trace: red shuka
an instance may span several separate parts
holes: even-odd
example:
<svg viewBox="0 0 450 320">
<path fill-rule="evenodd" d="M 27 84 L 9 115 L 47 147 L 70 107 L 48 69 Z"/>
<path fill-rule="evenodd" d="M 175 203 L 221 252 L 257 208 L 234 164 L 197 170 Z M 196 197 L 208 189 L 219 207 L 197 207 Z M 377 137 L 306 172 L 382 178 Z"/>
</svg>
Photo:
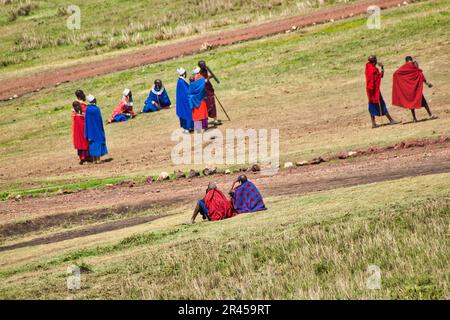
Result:
<svg viewBox="0 0 450 320">
<path fill-rule="evenodd" d="M 114 109 L 110 119 L 110 121 L 113 121 L 115 116 L 119 114 L 123 114 L 127 112 L 127 109 L 126 102 L 122 100 L 115 109 Z"/>
<path fill-rule="evenodd" d="M 393 75 L 392 104 L 401 107 L 409 109 L 418 109 L 422 107 L 423 83 L 425 81 L 425 77 L 421 69 L 411 62 L 407 62 L 396 71 Z"/>
<path fill-rule="evenodd" d="M 375 103 L 379 103 L 380 101 L 380 92 L 381 80 L 382 76 L 381 73 L 376 66 L 375 66 L 369 62 L 366 65 L 365 73 L 366 79 L 366 90 L 369 101 L 370 102 Z"/>
<path fill-rule="evenodd" d="M 230 202 L 224 194 L 220 190 L 216 189 L 213 189 L 208 192 L 204 198 L 205 204 L 208 210 L 208 215 L 212 221 L 222 220 L 233 216 Z"/>
<path fill-rule="evenodd" d="M 85 137 L 85 118 L 83 114 L 79 114 L 75 112 L 72 112 L 72 124 L 73 142 L 74 148 L 78 150 L 87 150 L 89 149 L 89 145 L 87 140 Z"/>
</svg>

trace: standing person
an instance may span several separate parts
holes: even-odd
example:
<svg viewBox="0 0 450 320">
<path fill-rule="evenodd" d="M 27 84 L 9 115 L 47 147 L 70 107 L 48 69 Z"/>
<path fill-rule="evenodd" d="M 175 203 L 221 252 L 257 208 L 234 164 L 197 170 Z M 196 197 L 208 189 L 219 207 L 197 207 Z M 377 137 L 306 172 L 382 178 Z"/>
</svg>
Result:
<svg viewBox="0 0 450 320">
<path fill-rule="evenodd" d="M 229 218 L 233 216 L 231 205 L 229 201 L 222 191 L 218 189 L 214 182 L 210 182 L 207 187 L 206 194 L 204 198 L 198 201 L 193 213 L 191 220 L 191 223 L 194 224 L 196 218 L 199 213 L 201 214 L 204 220 L 215 221 L 221 220 Z"/>
<path fill-rule="evenodd" d="M 433 85 L 427 81 L 423 72 L 419 67 L 417 62 L 410 56 L 405 57 L 405 64 L 401 66 L 398 70 L 394 72 L 393 77 L 392 104 L 401 107 L 411 110 L 413 119 L 413 122 L 417 122 L 415 110 L 424 107 L 428 113 L 429 119 L 436 119 L 437 117 L 433 115 L 423 94 L 423 86 L 424 82 L 430 89 Z"/>
<path fill-rule="evenodd" d="M 194 127 L 194 123 L 192 119 L 192 111 L 189 105 L 189 99 L 188 95 L 189 85 L 188 81 L 186 79 L 187 74 L 185 68 L 181 68 L 177 70 L 179 76 L 176 89 L 176 113 L 179 118 L 181 128 L 183 128 L 185 133 L 189 133 Z"/>
<path fill-rule="evenodd" d="M 79 164 L 82 165 L 88 160 L 89 156 L 89 145 L 87 140 L 85 136 L 85 116 L 83 112 L 82 107 L 79 101 L 74 101 L 72 105 L 73 109 L 72 114 L 72 138 L 74 147 L 77 151 L 80 160 Z"/>
<path fill-rule="evenodd" d="M 155 84 L 154 88 L 150 90 L 148 98 L 146 99 L 144 107 L 142 111 L 145 113 L 158 111 L 162 109 L 169 109 L 171 105 L 171 102 L 166 90 L 161 80 L 157 78 L 154 83 Z"/>
<path fill-rule="evenodd" d="M 387 109 L 386 104 L 381 94 L 380 90 L 381 84 L 381 80 L 384 75 L 384 67 L 382 63 L 378 63 L 376 55 L 370 55 L 368 59 L 365 70 L 366 82 L 366 90 L 369 102 L 369 110 L 371 117 L 372 125 L 373 129 L 379 127 L 375 120 L 375 116 L 386 116 L 389 120 L 391 124 L 396 124 L 400 122 L 394 120 L 390 115 Z M 377 68 L 377 64 L 381 67 L 381 71 Z"/>
<path fill-rule="evenodd" d="M 116 108 L 114 109 L 110 119 L 109 118 L 108 123 L 117 122 L 121 122 L 126 121 L 130 118 L 131 118 L 135 117 L 135 113 L 133 111 L 133 102 L 131 90 L 127 89 L 123 90 L 123 95 L 121 100 Z"/>
<path fill-rule="evenodd" d="M 206 95 L 206 101 L 208 113 L 209 118 L 213 118 L 214 119 L 213 124 L 216 126 L 221 124 L 221 121 L 217 119 L 217 113 L 215 99 L 215 93 L 214 88 L 210 80 L 210 76 L 209 75 L 207 66 L 205 62 L 206 61 L 200 61 L 198 62 L 198 66 L 200 69 L 200 73 L 205 79 L 206 83 L 205 87 Z"/>
<path fill-rule="evenodd" d="M 100 157 L 108 153 L 106 142 L 105 133 L 100 108 L 96 105 L 97 103 L 96 99 L 93 95 L 89 95 L 87 99 L 89 104 L 86 109 L 85 120 L 85 136 L 89 143 L 89 153 L 92 158 L 93 162 L 97 164 L 100 163 Z"/>
<path fill-rule="evenodd" d="M 200 73 L 200 68 L 198 67 L 194 69 L 194 75 L 188 89 L 189 105 L 192 112 L 192 118 L 194 122 L 194 127 L 197 132 L 199 132 L 203 129 L 208 129 L 208 114 L 206 102 L 206 97 L 205 86 L 206 82 L 204 77 Z"/>
<path fill-rule="evenodd" d="M 83 114 L 84 114 L 87 106 L 86 101 L 86 97 L 84 93 L 81 89 L 79 89 L 75 91 L 75 95 L 77 98 L 77 100 L 79 103 L 81 105 Z"/>
</svg>

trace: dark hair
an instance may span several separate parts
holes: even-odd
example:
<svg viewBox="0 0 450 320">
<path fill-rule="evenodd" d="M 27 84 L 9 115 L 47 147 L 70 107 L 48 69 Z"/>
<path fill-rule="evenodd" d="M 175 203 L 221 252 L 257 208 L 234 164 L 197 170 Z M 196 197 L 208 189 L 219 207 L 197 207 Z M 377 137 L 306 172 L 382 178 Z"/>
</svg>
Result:
<svg viewBox="0 0 450 320">
<path fill-rule="evenodd" d="M 160 79 L 156 79 L 154 82 L 155 86 L 158 82 L 162 84 L 162 81 Z"/>
<path fill-rule="evenodd" d="M 86 99 L 86 97 L 84 93 L 81 89 L 79 89 L 75 91 L 75 94 L 77 98 L 83 101 L 87 100 Z"/>
<path fill-rule="evenodd" d="M 238 180 L 240 183 L 244 183 L 248 181 L 247 177 L 245 176 L 247 175 L 240 175 L 238 179 Z"/>
<path fill-rule="evenodd" d="M 413 60 L 414 59 L 410 56 L 406 56 L 405 59 L 406 62 L 412 62 Z"/>
<path fill-rule="evenodd" d="M 83 113 L 82 112 L 82 108 L 81 105 L 78 101 L 74 101 L 72 104 L 72 106 L 75 112 L 79 114 Z"/>
</svg>

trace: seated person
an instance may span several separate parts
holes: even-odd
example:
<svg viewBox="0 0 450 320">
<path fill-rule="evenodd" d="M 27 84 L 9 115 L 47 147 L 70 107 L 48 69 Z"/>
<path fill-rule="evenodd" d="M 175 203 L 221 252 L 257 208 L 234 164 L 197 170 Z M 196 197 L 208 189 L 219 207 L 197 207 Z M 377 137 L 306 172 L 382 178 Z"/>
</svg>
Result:
<svg viewBox="0 0 450 320">
<path fill-rule="evenodd" d="M 144 107 L 142 111 L 145 113 L 158 111 L 162 109 L 166 109 L 170 108 L 171 104 L 169 97 L 165 88 L 163 85 L 161 80 L 157 79 L 154 83 L 155 83 L 155 87 L 150 90 L 148 98 L 146 99 Z"/>
<path fill-rule="evenodd" d="M 245 175 L 241 175 L 233 184 L 231 190 L 230 189 L 231 203 L 233 208 L 233 212 L 238 214 L 243 213 L 254 212 L 263 210 L 267 210 L 266 209 L 262 196 L 257 187 L 253 183 L 249 181 Z M 236 188 L 235 183 L 240 183 Z"/>
<path fill-rule="evenodd" d="M 203 219 L 207 219 L 211 221 L 223 220 L 232 216 L 232 209 L 230 203 L 224 194 L 217 188 L 216 183 L 210 182 L 206 191 L 206 195 L 203 199 L 199 200 L 194 211 L 191 220 L 191 222 L 193 225 L 199 212 L 202 215 Z"/>
<path fill-rule="evenodd" d="M 136 116 L 136 115 L 133 111 L 133 100 L 131 91 L 129 89 L 125 89 L 123 93 L 123 95 L 122 99 L 116 108 L 114 109 L 110 119 L 109 118 L 108 123 L 115 122 L 121 122 L 126 121 L 130 118 L 132 118 Z"/>
</svg>

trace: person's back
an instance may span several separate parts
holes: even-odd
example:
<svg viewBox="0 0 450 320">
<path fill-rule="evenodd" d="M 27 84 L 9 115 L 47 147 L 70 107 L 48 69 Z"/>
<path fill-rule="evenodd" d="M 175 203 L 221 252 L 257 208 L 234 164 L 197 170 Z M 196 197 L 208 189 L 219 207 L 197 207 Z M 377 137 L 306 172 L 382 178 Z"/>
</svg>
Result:
<svg viewBox="0 0 450 320">
<path fill-rule="evenodd" d="M 86 108 L 85 121 L 85 135 L 88 140 L 89 144 L 89 153 L 95 163 L 100 163 L 100 157 L 108 153 L 104 128 L 100 108 L 96 104 L 97 102 L 94 96 L 90 95 L 88 97 L 89 106 Z"/>
<path fill-rule="evenodd" d="M 210 221 L 216 221 L 225 219 L 233 216 L 231 205 L 229 201 L 222 191 L 219 190 L 214 182 L 210 182 L 206 191 L 206 194 L 204 198 L 198 201 L 193 213 L 191 220 L 191 223 L 195 223 L 195 219 L 199 213 L 203 216 L 203 219 L 207 219 Z"/>
<path fill-rule="evenodd" d="M 230 191 L 231 200 L 233 211 L 239 214 L 244 213 L 266 210 L 262 195 L 256 186 L 250 181 L 249 181 L 245 175 L 241 175 L 234 183 Z M 240 183 L 240 185 L 234 188 L 235 183 Z"/>
<path fill-rule="evenodd" d="M 208 214 L 212 222 L 213 221 L 222 220 L 228 218 L 232 216 L 232 212 L 231 205 L 229 201 L 222 191 L 216 188 L 212 188 L 214 189 L 209 190 L 204 199 L 206 207 L 208 208 Z"/>
</svg>

